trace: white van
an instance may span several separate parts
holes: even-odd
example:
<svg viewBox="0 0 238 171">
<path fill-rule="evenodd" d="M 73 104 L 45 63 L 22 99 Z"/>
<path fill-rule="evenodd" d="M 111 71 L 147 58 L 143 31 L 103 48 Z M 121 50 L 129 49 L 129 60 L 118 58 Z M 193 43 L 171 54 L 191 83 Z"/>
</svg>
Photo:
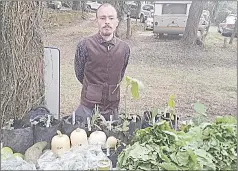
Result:
<svg viewBox="0 0 238 171">
<path fill-rule="evenodd" d="M 158 35 L 169 34 L 183 34 L 185 30 L 187 19 L 188 19 L 189 11 L 192 1 L 155 1 L 154 4 L 154 13 L 153 26 L 153 30 L 154 34 L 160 34 Z"/>
</svg>

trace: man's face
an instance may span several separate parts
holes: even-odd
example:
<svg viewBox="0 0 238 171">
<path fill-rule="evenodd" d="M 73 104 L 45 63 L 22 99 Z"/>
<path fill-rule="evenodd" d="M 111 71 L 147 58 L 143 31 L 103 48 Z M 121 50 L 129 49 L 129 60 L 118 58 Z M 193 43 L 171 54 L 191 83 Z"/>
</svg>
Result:
<svg viewBox="0 0 238 171">
<path fill-rule="evenodd" d="M 111 6 L 103 6 L 98 10 L 97 15 L 97 23 L 100 31 L 103 37 L 104 36 L 110 36 L 116 29 L 116 28 L 118 25 L 117 13 L 115 9 Z"/>
</svg>

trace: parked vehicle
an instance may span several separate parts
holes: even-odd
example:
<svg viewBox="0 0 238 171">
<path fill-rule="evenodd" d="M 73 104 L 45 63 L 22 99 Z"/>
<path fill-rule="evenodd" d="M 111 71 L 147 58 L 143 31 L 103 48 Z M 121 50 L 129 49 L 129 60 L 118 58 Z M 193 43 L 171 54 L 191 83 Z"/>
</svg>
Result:
<svg viewBox="0 0 238 171">
<path fill-rule="evenodd" d="M 48 0 L 47 5 L 49 8 L 57 9 L 61 9 L 62 7 L 62 2 L 60 1 L 49 1 Z"/>
<path fill-rule="evenodd" d="M 140 10 L 139 8 L 139 13 L 138 10 L 138 6 L 137 4 L 132 2 L 131 4 L 131 2 L 126 4 L 127 8 L 125 11 L 127 14 L 129 11 L 131 18 L 135 18 L 140 19 L 140 22 L 143 23 L 145 22 L 148 17 L 153 17 L 154 7 L 154 5 L 152 4 L 142 4 Z"/>
<path fill-rule="evenodd" d="M 97 10 L 98 9 L 100 5 L 101 5 L 103 4 L 99 1 L 87 1 L 86 4 L 86 9 L 91 10 Z"/>
<path fill-rule="evenodd" d="M 224 36 L 231 36 L 235 27 L 235 23 L 237 19 L 237 15 L 233 14 L 231 14 L 227 16 L 225 20 L 218 25 L 218 32 L 220 33 Z M 236 34 L 237 36 L 237 33 Z"/>
<path fill-rule="evenodd" d="M 161 34 L 159 35 L 168 34 L 183 34 L 185 30 L 186 25 L 188 16 L 189 15 L 189 11 L 192 1 L 155 1 L 154 8 L 154 26 L 153 30 L 154 34 Z"/>
<path fill-rule="evenodd" d="M 154 26 L 153 22 L 153 18 L 152 17 L 148 17 L 145 21 L 145 30 L 153 30 L 153 26 Z"/>
</svg>

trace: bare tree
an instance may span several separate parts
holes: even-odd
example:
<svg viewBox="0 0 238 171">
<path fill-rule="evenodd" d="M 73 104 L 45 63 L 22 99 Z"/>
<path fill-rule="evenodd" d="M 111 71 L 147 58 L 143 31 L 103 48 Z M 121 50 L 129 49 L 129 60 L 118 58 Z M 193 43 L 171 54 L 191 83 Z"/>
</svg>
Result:
<svg viewBox="0 0 238 171">
<path fill-rule="evenodd" d="M 81 6 L 81 1 L 73 1 L 72 8 L 74 10 L 80 10 Z"/>
<path fill-rule="evenodd" d="M 86 20 L 85 9 L 86 11 L 86 2 L 85 1 L 81 1 L 81 9 L 82 15 L 81 15 L 83 20 Z"/>
<path fill-rule="evenodd" d="M 199 1 L 193 1 L 190 8 L 189 13 L 189 14 L 186 25 L 185 31 L 183 35 L 182 40 L 185 44 L 195 44 L 195 43 L 197 39 L 197 34 L 200 18 L 204 7 L 205 1 L 197 0 Z"/>
<path fill-rule="evenodd" d="M 235 36 L 237 33 L 237 24 L 238 26 L 237 21 L 236 19 L 235 26 L 235 27 L 232 34 L 230 39 L 229 44 L 232 44 L 233 42 L 233 40 Z"/>
<path fill-rule="evenodd" d="M 113 4 L 112 5 L 116 8 L 118 15 L 119 23 L 117 28 L 116 31 L 115 35 L 118 37 L 119 37 L 119 32 L 121 28 L 123 20 L 124 20 L 124 6 L 125 2 L 123 1 L 111 1 L 109 2 Z"/>
<path fill-rule="evenodd" d="M 0 53 L 1 59 L 0 83 L 1 87 L 0 91 L 1 97 L 0 105 L 1 115 L 1 127 L 5 121 L 11 118 L 17 119 L 21 119 L 26 112 L 36 105 L 42 104 L 44 99 L 43 94 L 44 96 L 43 69 L 44 65 L 43 61 L 44 49 L 43 43 L 41 37 L 42 24 L 41 22 L 43 10 L 42 9 L 42 2 L 36 1 L 0 1 L 0 42 L 1 46 Z"/>
<path fill-rule="evenodd" d="M 141 1 L 137 1 L 137 15 L 138 17 L 140 12 L 141 6 Z M 136 23 L 137 25 L 138 18 L 136 16 Z"/>
<path fill-rule="evenodd" d="M 214 23 L 215 23 L 215 17 L 218 10 L 219 5 L 219 1 L 217 0 L 213 2 L 213 7 L 210 11 L 211 15 L 210 19 L 211 17 L 211 22 Z"/>
<path fill-rule="evenodd" d="M 208 2 L 208 7 L 209 5 L 208 10 L 210 14 L 210 18 L 208 22 L 209 22 L 208 24 L 208 28 L 207 26 L 206 31 L 203 37 L 203 41 L 205 41 L 205 39 L 209 32 L 210 27 L 212 22 L 214 22 L 215 13 L 216 13 L 219 3 L 219 1 L 215 0 L 217 1 Z"/>
</svg>

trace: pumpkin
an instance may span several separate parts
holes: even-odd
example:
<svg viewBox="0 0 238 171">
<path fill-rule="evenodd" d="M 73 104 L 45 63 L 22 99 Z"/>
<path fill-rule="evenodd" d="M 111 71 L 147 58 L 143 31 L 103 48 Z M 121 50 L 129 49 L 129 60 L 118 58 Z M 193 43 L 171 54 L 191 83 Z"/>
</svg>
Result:
<svg viewBox="0 0 238 171">
<path fill-rule="evenodd" d="M 107 139 L 106 134 L 102 131 L 95 131 L 91 133 L 89 139 L 89 143 L 92 144 L 105 145 Z"/>
<path fill-rule="evenodd" d="M 71 143 L 72 147 L 76 146 L 87 145 L 88 145 L 87 134 L 85 130 L 83 129 L 78 128 L 74 130 L 70 135 Z"/>
<path fill-rule="evenodd" d="M 56 135 L 52 138 L 51 143 L 51 149 L 53 152 L 54 153 L 60 155 L 64 153 L 70 149 L 70 141 L 69 137 L 65 134 L 62 134 L 58 129 L 57 132 L 58 135 Z"/>
</svg>

